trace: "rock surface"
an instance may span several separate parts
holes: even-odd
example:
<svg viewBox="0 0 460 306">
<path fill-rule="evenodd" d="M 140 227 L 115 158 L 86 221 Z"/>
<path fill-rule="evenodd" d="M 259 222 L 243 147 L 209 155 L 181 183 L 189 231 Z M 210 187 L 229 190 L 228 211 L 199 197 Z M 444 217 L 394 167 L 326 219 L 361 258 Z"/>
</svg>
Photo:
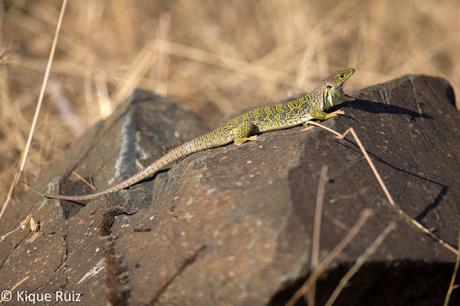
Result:
<svg viewBox="0 0 460 306">
<path fill-rule="evenodd" d="M 283 305 L 307 278 L 311 249 L 312 226 L 320 169 L 324 164 L 329 168 L 322 223 L 320 257 L 324 258 L 344 236 L 365 208 L 372 208 L 374 213 L 363 229 L 322 277 L 317 286 L 318 305 L 323 305 L 340 278 L 389 223 L 399 218 L 388 206 L 384 195 L 354 142 L 340 140 L 318 128 L 303 132 L 298 128 L 262 134 L 258 141 L 239 146 L 230 145 L 194 154 L 175 164 L 168 170 L 125 191 L 91 201 L 85 206 L 51 200 L 44 200 L 30 193 L 9 208 L 0 225 L 0 234 L 13 230 L 29 212 L 42 225 L 38 235 L 25 230 L 16 231 L 0 243 L 0 289 L 10 288 L 29 275 L 17 289 L 40 293 L 60 291 L 82 293 L 80 305 L 103 305 L 108 302 L 115 305 Z M 339 132 L 353 126 L 374 160 L 396 202 L 405 210 L 450 243 L 455 244 L 460 222 L 460 114 L 456 111 L 453 90 L 445 80 L 426 76 L 408 76 L 362 90 L 357 100 L 342 106 L 348 115 L 324 123 Z M 94 182 L 100 190 L 131 175 L 175 146 L 207 131 L 206 124 L 192 113 L 165 99 L 137 90 L 131 99 L 107 120 L 97 125 L 71 147 L 64 157 L 50 163 L 49 169 L 34 184 L 44 190 L 62 193 L 89 192 L 89 188 L 71 174 L 73 170 Z M 433 241 L 398 220 L 397 227 L 345 288 L 335 305 L 439 305 L 443 301 L 453 268 L 455 257 Z M 458 294 L 452 300 L 453 305 L 459 301 Z"/>
</svg>

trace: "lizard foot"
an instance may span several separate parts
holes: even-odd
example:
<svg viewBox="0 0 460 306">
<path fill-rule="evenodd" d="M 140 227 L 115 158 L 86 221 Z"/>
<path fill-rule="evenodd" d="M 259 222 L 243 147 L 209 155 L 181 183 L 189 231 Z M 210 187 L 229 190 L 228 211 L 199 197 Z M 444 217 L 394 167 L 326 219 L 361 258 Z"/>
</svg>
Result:
<svg viewBox="0 0 460 306">
<path fill-rule="evenodd" d="M 243 144 L 248 141 L 254 141 L 258 139 L 258 136 L 256 135 L 253 136 L 237 138 L 234 141 L 234 142 L 237 146 L 238 144 L 238 146 Z"/>
<path fill-rule="evenodd" d="M 304 128 L 300 131 L 304 132 L 302 131 L 307 131 L 312 129 L 315 127 L 311 125 L 309 125 L 309 121 L 308 121 L 303 124 Z"/>
<path fill-rule="evenodd" d="M 342 110 L 338 110 L 331 113 L 328 113 L 326 116 L 326 120 L 340 115 L 345 115 L 345 112 Z"/>
</svg>

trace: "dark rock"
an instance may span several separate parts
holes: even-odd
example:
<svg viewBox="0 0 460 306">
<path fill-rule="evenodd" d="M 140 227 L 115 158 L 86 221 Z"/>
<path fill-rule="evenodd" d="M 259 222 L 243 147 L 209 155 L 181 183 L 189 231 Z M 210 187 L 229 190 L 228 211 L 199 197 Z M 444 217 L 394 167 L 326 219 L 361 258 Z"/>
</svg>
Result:
<svg viewBox="0 0 460 306">
<path fill-rule="evenodd" d="M 194 154 L 175 164 L 170 169 L 125 191 L 97 199 L 84 206 L 42 199 L 30 194 L 8 210 L 0 226 L 0 234 L 11 230 L 29 213 L 42 224 L 40 235 L 32 240 L 27 231 L 17 231 L 0 244 L 0 276 L 2 288 L 10 288 L 27 275 L 31 276 L 17 289 L 37 292 L 72 291 L 82 293 L 82 305 L 102 305 L 108 302 L 119 305 L 283 305 L 308 276 L 312 228 L 319 174 L 322 164 L 329 167 L 321 234 L 321 259 L 335 247 L 365 208 L 372 208 L 375 214 L 320 280 L 317 286 L 318 305 L 323 305 L 346 270 L 392 220 L 398 220 L 397 227 L 345 288 L 335 305 L 440 305 L 446 293 L 455 258 L 438 244 L 400 221 L 390 208 L 371 171 L 354 142 L 340 140 L 318 128 L 305 132 L 298 128 L 262 134 L 258 141 L 239 146 L 230 145 Z M 328 121 L 324 124 L 342 132 L 353 126 L 370 153 L 397 203 L 408 213 L 449 242 L 455 245 L 460 222 L 460 114 L 455 110 L 453 90 L 445 80 L 426 76 L 409 76 L 361 90 L 358 100 L 342 105 L 348 116 Z M 46 184 L 59 176 L 64 179 L 49 185 L 54 192 L 73 193 L 87 192 L 87 187 L 69 174 L 75 169 L 82 176 L 93 179 L 95 186 L 102 189 L 131 175 L 175 146 L 206 131 L 205 123 L 181 107 L 145 92 L 135 92 L 131 103 L 127 103 L 112 116 L 92 129 L 69 150 L 64 158 L 51 163 L 52 167 L 36 183 L 46 190 Z M 452 306 L 459 301 L 458 294 L 453 297 Z"/>
</svg>

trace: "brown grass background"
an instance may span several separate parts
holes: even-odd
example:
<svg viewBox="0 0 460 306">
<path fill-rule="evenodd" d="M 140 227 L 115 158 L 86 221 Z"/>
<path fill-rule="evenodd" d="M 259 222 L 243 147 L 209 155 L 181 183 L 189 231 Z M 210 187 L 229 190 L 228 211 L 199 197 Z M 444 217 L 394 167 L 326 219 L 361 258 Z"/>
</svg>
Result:
<svg viewBox="0 0 460 306">
<path fill-rule="evenodd" d="M 458 92 L 460 85 L 459 51 L 460 47 L 460 6 L 458 1 L 415 0 L 347 1 L 265 0 L 212 1 L 208 0 L 144 1 L 138 0 L 71 0 L 66 11 L 42 111 L 25 172 L 27 178 L 37 176 L 50 159 L 64 149 L 91 125 L 106 116 L 138 86 L 164 94 L 186 105 L 204 117 L 211 124 L 239 109 L 269 102 L 309 89 L 322 77 L 334 70 L 351 66 L 358 70 L 348 87 L 350 91 L 408 73 L 431 74 L 447 78 Z M 0 46 L 0 201 L 4 199 L 25 145 L 58 18 L 61 0 L 15 0 L 0 2 L 1 27 Z"/>
</svg>

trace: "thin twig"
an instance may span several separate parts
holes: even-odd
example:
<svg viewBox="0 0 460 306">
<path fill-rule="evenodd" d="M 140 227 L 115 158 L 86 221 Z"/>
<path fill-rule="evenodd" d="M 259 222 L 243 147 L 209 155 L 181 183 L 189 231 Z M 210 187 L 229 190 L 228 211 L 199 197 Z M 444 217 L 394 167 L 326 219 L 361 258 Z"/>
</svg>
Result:
<svg viewBox="0 0 460 306">
<path fill-rule="evenodd" d="M 328 166 L 324 164 L 321 168 L 317 194 L 316 204 L 315 211 L 313 227 L 312 242 L 312 249 L 310 265 L 310 271 L 314 271 L 318 265 L 319 261 L 320 238 L 321 226 L 322 215 L 324 199 L 325 190 L 327 179 Z M 306 297 L 309 306 L 315 306 L 315 299 L 316 283 L 314 283 L 308 291 Z"/>
<path fill-rule="evenodd" d="M 386 196 L 391 208 L 396 211 L 403 221 L 404 221 L 409 225 L 420 231 L 436 241 L 449 251 L 457 256 L 458 252 L 455 247 L 454 247 L 433 233 L 427 228 L 419 222 L 404 212 L 395 202 L 373 162 L 369 156 L 365 148 L 357 134 L 353 128 L 349 128 L 342 134 L 317 122 L 310 121 L 307 123 L 321 128 L 335 135 L 340 139 L 344 139 L 349 132 L 352 135 L 370 167 L 380 186 L 384 192 Z"/>
<path fill-rule="evenodd" d="M 10 187 L 4 204 L 0 212 L 0 220 L 3 215 L 11 200 L 13 192 L 24 170 L 28 156 L 34 134 L 38 120 L 43 100 L 46 87 L 48 81 L 52 63 L 53 61 L 61 26 L 65 10 L 67 4 L 67 0 L 63 0 L 58 21 L 48 61 L 39 96 L 33 119 L 25 149 L 23 153 L 20 165 L 18 171 L 15 175 L 12 182 Z"/>
<path fill-rule="evenodd" d="M 337 286 L 329 298 L 325 305 L 326 306 L 332 306 L 343 289 L 349 281 L 356 273 L 368 259 L 376 250 L 390 233 L 396 228 L 395 222 L 388 225 L 365 251 L 361 256 L 357 258 L 356 262 L 354 264 L 347 272 L 342 278 Z"/>
<path fill-rule="evenodd" d="M 320 275 L 325 271 L 332 262 L 343 250 L 359 232 L 365 223 L 373 213 L 373 209 L 365 208 L 362 212 L 359 218 L 345 236 L 335 247 L 324 259 L 317 267 L 306 281 L 290 299 L 286 304 L 286 306 L 294 306 L 298 299 L 308 291 L 311 285 L 315 283 Z"/>
<path fill-rule="evenodd" d="M 455 266 L 452 275 L 449 286 L 443 306 L 448 306 L 450 301 L 451 295 L 454 289 L 458 288 L 459 286 L 460 285 L 455 285 L 455 282 L 459 268 L 460 264 L 460 231 L 459 233 L 457 245 L 458 244 L 457 252 L 458 250 Z"/>
</svg>

